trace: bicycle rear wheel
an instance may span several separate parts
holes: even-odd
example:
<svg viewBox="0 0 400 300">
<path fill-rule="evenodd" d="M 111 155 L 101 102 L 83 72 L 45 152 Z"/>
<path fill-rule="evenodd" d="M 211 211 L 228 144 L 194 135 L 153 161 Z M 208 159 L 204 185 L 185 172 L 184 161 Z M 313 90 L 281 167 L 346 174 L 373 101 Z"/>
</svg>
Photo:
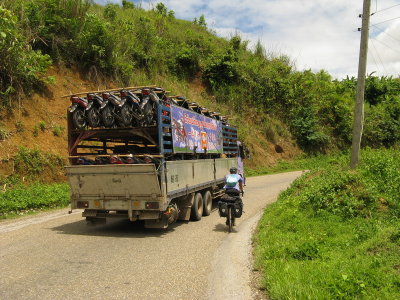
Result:
<svg viewBox="0 0 400 300">
<path fill-rule="evenodd" d="M 228 204 L 227 219 L 228 231 L 231 232 L 232 230 L 232 225 L 233 227 L 232 220 L 232 207 L 229 205 Z"/>
</svg>

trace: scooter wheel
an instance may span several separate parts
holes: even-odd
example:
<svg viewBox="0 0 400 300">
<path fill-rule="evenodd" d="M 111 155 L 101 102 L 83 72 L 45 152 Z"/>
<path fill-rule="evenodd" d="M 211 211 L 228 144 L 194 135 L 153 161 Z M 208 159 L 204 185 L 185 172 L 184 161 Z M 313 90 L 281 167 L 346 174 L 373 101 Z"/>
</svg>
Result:
<svg viewBox="0 0 400 300">
<path fill-rule="evenodd" d="M 101 115 L 103 123 L 105 127 L 110 128 L 114 125 L 115 119 L 113 115 L 113 108 L 110 106 L 105 106 L 101 112 Z"/>
<path fill-rule="evenodd" d="M 87 113 L 88 123 L 90 127 L 94 128 L 99 127 L 100 123 L 100 113 L 98 109 L 99 108 L 91 108 Z"/>
<path fill-rule="evenodd" d="M 86 118 L 85 113 L 83 109 L 78 108 L 73 112 L 72 113 L 72 119 L 74 126 L 78 129 L 83 129 L 86 125 Z"/>
</svg>

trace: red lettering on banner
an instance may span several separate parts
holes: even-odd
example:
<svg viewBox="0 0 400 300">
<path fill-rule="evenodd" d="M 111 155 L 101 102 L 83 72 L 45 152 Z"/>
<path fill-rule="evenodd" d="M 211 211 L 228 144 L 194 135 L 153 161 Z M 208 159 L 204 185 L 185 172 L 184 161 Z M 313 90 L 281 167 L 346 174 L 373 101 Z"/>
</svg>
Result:
<svg viewBox="0 0 400 300">
<path fill-rule="evenodd" d="M 187 124 L 196 126 L 201 127 L 202 127 L 213 130 L 217 130 L 217 126 L 215 124 L 206 122 L 204 121 L 200 121 L 196 119 L 188 117 L 186 114 L 183 118 L 183 122 Z"/>
</svg>

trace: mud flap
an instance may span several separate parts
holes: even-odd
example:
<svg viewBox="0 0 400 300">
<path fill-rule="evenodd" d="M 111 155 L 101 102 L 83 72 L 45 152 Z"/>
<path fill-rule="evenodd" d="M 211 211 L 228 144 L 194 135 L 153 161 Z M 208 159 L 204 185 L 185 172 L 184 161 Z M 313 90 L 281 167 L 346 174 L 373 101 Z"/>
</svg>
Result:
<svg viewBox="0 0 400 300">
<path fill-rule="evenodd" d="M 178 220 L 182 220 L 187 221 L 190 219 L 191 212 L 191 208 L 193 204 L 194 198 L 194 193 L 191 193 L 184 199 L 181 201 L 177 203 L 179 208 L 179 213 Z"/>
<path fill-rule="evenodd" d="M 158 220 L 145 220 L 144 228 L 159 228 L 164 229 L 168 227 L 168 222 L 167 218 L 164 217 Z"/>
<path fill-rule="evenodd" d="M 87 217 L 86 218 L 86 224 L 89 226 L 94 226 L 99 225 L 106 224 L 106 218 Z"/>
</svg>

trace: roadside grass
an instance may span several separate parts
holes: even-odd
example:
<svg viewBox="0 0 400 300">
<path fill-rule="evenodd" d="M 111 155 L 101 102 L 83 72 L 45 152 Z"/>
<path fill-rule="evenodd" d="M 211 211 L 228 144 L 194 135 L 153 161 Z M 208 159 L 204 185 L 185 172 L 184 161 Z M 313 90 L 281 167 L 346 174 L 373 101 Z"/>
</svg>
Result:
<svg viewBox="0 0 400 300">
<path fill-rule="evenodd" d="M 364 150 L 362 154 L 362 163 L 356 172 L 347 168 L 348 157 L 339 158 L 336 162 L 343 162 L 324 169 L 314 169 L 294 182 L 290 188 L 281 194 L 277 202 L 267 208 L 260 222 L 255 238 L 255 250 L 256 266 L 263 274 L 262 284 L 271 299 L 398 299 L 400 294 L 400 208 L 399 204 L 400 178 L 400 154 L 392 150 Z"/>
<path fill-rule="evenodd" d="M 18 184 L 11 189 L 0 193 L 0 219 L 3 219 L 31 213 L 44 209 L 64 207 L 69 204 L 69 186 L 66 184 L 47 184 L 35 183 L 28 186 Z"/>
<path fill-rule="evenodd" d="M 32 149 L 20 146 L 14 158 L 14 171 L 13 175 L 5 177 L 0 175 L 0 219 L 11 218 L 27 214 L 32 214 L 39 211 L 55 208 L 64 207 L 69 204 L 69 184 L 63 183 L 65 179 L 63 168 L 65 161 L 62 157 L 50 153 L 46 153 L 36 149 Z"/>
</svg>

